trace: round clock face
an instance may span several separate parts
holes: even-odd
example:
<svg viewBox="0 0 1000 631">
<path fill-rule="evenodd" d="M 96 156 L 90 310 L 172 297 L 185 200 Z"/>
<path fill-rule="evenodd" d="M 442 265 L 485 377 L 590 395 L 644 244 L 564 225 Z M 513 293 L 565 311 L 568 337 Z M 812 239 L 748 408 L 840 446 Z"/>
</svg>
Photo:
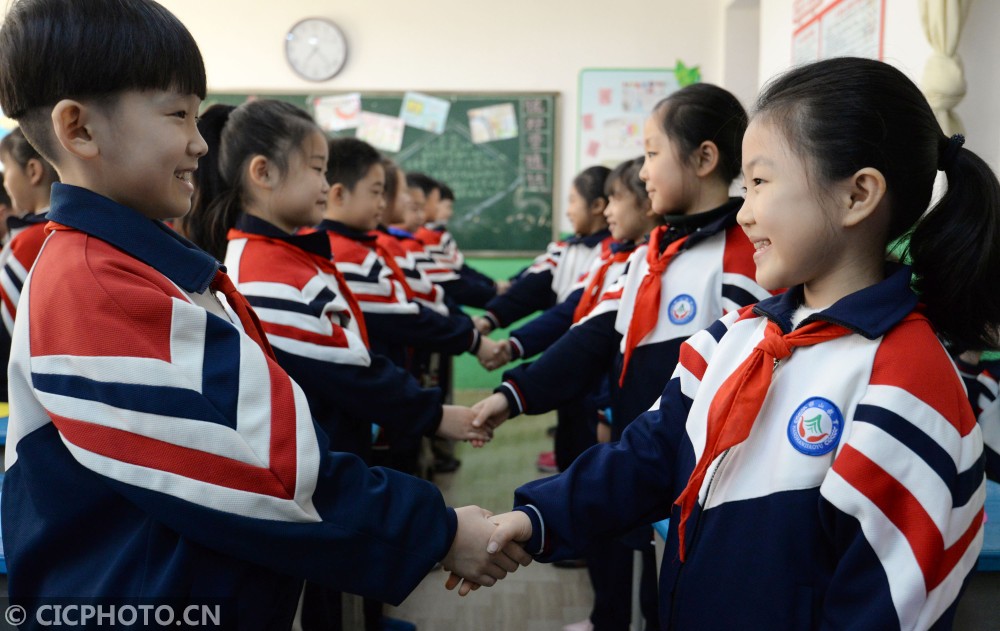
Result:
<svg viewBox="0 0 1000 631">
<path fill-rule="evenodd" d="M 292 26 L 286 37 L 285 48 L 286 57 L 292 69 L 305 79 L 313 81 L 321 81 L 329 79 L 338 74 L 345 64 L 347 56 L 347 43 L 341 30 L 331 21 L 320 18 L 307 18 Z"/>
</svg>

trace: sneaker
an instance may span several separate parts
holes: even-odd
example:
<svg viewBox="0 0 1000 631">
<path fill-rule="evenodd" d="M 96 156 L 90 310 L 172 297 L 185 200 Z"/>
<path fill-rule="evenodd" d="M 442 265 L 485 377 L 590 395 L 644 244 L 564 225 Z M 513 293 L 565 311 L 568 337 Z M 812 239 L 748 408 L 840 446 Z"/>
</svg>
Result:
<svg viewBox="0 0 1000 631">
<path fill-rule="evenodd" d="M 556 464 L 556 460 L 554 451 L 550 451 L 546 452 L 543 452 L 539 454 L 536 464 L 538 471 L 546 473 L 553 473 L 558 472 L 558 468 Z"/>
<path fill-rule="evenodd" d="M 594 626 L 589 619 L 586 619 L 581 621 L 567 625 L 563 627 L 563 631 L 593 631 Z"/>
</svg>

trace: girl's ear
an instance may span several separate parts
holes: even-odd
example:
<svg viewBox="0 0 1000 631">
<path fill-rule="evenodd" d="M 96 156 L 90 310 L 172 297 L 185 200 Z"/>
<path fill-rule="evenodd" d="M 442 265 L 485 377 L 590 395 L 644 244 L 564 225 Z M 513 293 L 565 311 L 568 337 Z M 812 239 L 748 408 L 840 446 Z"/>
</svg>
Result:
<svg viewBox="0 0 1000 631">
<path fill-rule="evenodd" d="M 843 212 L 841 222 L 842 227 L 854 227 L 873 215 L 885 198 L 886 190 L 886 182 L 882 173 L 874 168 L 867 167 L 858 171 L 852 176 L 845 180 L 843 190 L 838 194 Z"/>
<path fill-rule="evenodd" d="M 54 106 L 51 115 L 55 139 L 61 147 L 71 154 L 81 159 L 88 160 L 97 157 L 100 153 L 98 142 L 93 133 L 93 126 L 95 122 L 95 111 L 93 107 L 72 99 L 63 99 Z"/>
<path fill-rule="evenodd" d="M 603 216 L 604 211 L 607 207 L 608 203 L 606 199 L 602 197 L 597 197 L 590 205 L 589 212 L 593 215 L 598 215 Z"/>
<path fill-rule="evenodd" d="M 712 141 L 705 140 L 695 150 L 692 157 L 696 172 L 699 177 L 705 177 L 712 174 L 718 165 L 719 161 L 719 150 L 716 144 Z"/>
<path fill-rule="evenodd" d="M 255 155 L 248 164 L 247 169 L 247 175 L 251 184 L 258 187 L 266 189 L 272 189 L 276 184 L 276 177 L 275 170 L 271 165 L 267 158 L 261 155 Z"/>
</svg>

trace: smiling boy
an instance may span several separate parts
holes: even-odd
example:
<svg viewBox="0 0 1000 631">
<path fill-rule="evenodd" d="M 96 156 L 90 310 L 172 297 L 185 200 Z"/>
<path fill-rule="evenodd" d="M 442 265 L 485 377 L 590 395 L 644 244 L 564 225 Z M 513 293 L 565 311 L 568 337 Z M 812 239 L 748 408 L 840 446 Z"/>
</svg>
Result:
<svg viewBox="0 0 1000 631">
<path fill-rule="evenodd" d="M 195 124 L 206 89 L 204 65 L 192 36 L 174 16 L 152 0 L 22 0 L 11 7 L 0 32 L 0 108 L 20 123 L 26 137 L 55 167 L 65 183 L 54 185 L 46 244 L 22 290 L 13 338 L 10 372 L 11 411 L 2 499 L 3 531 L 11 599 L 30 606 L 36 598 L 169 599 L 172 605 L 213 599 L 227 607 L 223 625 L 243 629 L 289 628 L 303 579 L 399 603 L 437 561 L 495 580 L 516 566 L 509 556 L 477 554 L 462 546 L 470 530 L 491 528 L 480 508 L 448 509 L 432 485 L 388 471 L 369 469 L 355 456 L 330 452 L 326 436 L 314 424 L 303 392 L 277 364 L 258 320 L 216 260 L 162 224 L 189 212 L 193 192 L 192 175 L 207 148 Z M 29 615 L 23 629 L 44 623 Z"/>
</svg>

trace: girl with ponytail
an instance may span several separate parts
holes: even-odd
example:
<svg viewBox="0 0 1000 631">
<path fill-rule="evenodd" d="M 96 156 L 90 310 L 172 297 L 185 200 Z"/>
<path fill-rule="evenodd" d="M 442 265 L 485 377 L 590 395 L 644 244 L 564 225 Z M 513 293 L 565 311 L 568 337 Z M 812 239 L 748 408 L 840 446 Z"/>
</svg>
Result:
<svg viewBox="0 0 1000 631">
<path fill-rule="evenodd" d="M 983 541 L 984 501 L 983 436 L 948 352 L 996 347 L 1000 300 L 993 287 L 1000 260 L 1000 184 L 984 162 L 962 146 L 963 137 L 944 135 L 920 90 L 893 66 L 866 59 L 836 58 L 793 69 L 764 88 L 744 137 L 742 166 L 747 194 L 737 219 L 753 245 L 757 281 L 766 289 L 791 288 L 785 293 L 727 315 L 682 345 L 679 365 L 657 404 L 628 427 L 619 443 L 590 449 L 563 475 L 525 485 L 516 492 L 514 512 L 492 518 L 500 525 L 489 546 L 517 539 L 544 561 L 570 556 L 600 537 L 670 516 L 670 530 L 660 578 L 661 619 L 673 629 L 951 628 L 962 587 L 974 568 Z M 886 260 L 887 244 L 908 233 L 911 267 Z M 949 192 L 927 212 L 937 171 L 946 174 Z"/>
</svg>

